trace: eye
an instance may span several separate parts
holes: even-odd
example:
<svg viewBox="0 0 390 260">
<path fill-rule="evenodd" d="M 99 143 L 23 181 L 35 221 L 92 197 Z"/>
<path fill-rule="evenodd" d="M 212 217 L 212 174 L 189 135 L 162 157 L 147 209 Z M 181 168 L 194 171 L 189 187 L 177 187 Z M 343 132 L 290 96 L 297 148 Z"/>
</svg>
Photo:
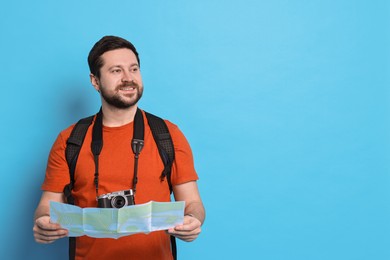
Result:
<svg viewBox="0 0 390 260">
<path fill-rule="evenodd" d="M 121 69 L 117 68 L 119 69 L 114 69 L 110 71 L 113 73 L 120 73 L 121 71 Z"/>
</svg>

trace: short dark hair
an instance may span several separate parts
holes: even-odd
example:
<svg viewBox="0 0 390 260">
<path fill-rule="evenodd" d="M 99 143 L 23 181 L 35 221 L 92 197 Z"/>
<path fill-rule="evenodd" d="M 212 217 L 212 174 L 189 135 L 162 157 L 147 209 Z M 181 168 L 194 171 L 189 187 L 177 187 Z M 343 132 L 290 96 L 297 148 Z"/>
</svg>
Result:
<svg viewBox="0 0 390 260">
<path fill-rule="evenodd" d="M 114 36 L 104 36 L 94 45 L 89 53 L 88 57 L 88 61 L 90 72 L 94 75 L 99 78 L 100 76 L 100 70 L 103 65 L 103 61 L 102 61 L 101 57 L 105 52 L 113 50 L 120 49 L 124 48 L 129 49 L 134 53 L 137 59 L 139 66 L 140 64 L 139 56 L 137 50 L 132 43 L 120 37 Z"/>
</svg>

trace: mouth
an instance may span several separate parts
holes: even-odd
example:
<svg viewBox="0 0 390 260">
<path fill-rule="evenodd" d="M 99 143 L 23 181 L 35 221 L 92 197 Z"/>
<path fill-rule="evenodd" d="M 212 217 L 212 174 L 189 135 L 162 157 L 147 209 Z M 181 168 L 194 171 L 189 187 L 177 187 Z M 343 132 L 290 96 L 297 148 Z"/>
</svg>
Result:
<svg viewBox="0 0 390 260">
<path fill-rule="evenodd" d="M 125 87 L 120 87 L 119 90 L 126 91 L 132 91 L 136 89 L 136 87 L 134 86 L 123 86 Z"/>
<path fill-rule="evenodd" d="M 134 83 L 126 83 L 128 84 L 124 83 L 126 84 L 119 85 L 117 88 L 118 91 L 129 92 L 133 92 L 137 90 L 138 89 L 138 85 Z"/>
</svg>

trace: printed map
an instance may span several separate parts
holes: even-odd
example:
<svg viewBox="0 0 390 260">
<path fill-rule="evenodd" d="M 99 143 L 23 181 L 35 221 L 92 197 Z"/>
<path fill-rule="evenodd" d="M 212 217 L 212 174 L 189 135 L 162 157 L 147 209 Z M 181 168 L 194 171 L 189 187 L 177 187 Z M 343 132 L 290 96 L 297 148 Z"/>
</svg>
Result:
<svg viewBox="0 0 390 260">
<path fill-rule="evenodd" d="M 173 202 L 156 202 L 152 201 L 144 204 L 129 206 L 118 209 L 114 208 L 82 208 L 72 205 L 50 201 L 50 214 L 52 223 L 59 223 L 61 226 L 69 231 L 69 237 L 75 237 L 85 235 L 97 238 L 117 238 L 138 233 L 149 233 L 154 231 L 167 229 L 183 223 L 184 215 L 184 208 L 185 204 L 183 201 Z"/>
</svg>

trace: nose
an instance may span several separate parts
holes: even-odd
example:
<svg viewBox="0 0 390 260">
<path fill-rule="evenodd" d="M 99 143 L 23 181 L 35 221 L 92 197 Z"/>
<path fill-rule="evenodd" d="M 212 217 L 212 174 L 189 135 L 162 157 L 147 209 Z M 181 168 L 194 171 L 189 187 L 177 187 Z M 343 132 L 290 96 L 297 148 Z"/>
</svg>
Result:
<svg viewBox="0 0 390 260">
<path fill-rule="evenodd" d="M 132 82 L 133 80 L 133 78 L 130 72 L 126 71 L 124 71 L 122 75 L 122 82 Z"/>
</svg>

